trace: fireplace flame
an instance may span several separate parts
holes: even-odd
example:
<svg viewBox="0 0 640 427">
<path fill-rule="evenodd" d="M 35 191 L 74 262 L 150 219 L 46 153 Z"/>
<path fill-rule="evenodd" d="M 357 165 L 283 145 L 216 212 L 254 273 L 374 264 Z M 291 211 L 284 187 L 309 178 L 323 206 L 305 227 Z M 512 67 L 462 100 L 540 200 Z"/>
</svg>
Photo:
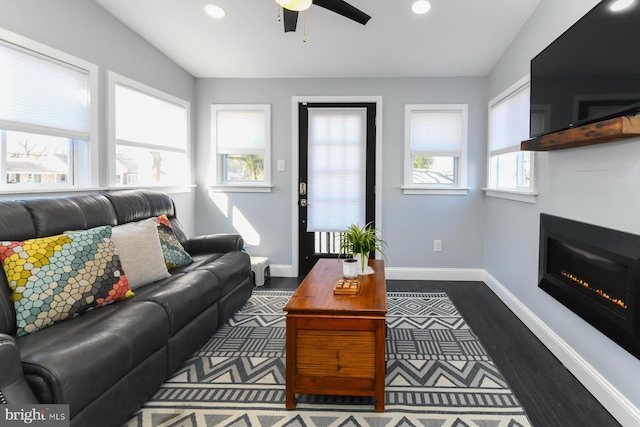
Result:
<svg viewBox="0 0 640 427">
<path fill-rule="evenodd" d="M 575 276 L 571 273 L 565 271 L 561 271 L 561 274 L 573 282 L 580 285 L 585 288 L 593 292 L 603 298 L 613 303 L 622 308 L 627 309 L 627 304 L 622 300 L 611 296 L 601 289 L 594 288 L 590 286 L 589 282 L 586 281 Z"/>
</svg>

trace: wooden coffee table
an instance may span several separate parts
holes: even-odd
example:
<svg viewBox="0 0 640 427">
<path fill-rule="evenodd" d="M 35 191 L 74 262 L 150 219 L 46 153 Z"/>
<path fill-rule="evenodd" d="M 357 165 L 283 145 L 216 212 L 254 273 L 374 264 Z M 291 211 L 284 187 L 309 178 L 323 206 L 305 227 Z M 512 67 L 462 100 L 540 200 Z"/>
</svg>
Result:
<svg viewBox="0 0 640 427">
<path fill-rule="evenodd" d="M 369 264 L 374 270 L 373 274 L 357 276 L 361 283 L 359 295 L 334 295 L 333 290 L 335 283 L 342 278 L 342 262 L 335 259 L 320 259 L 301 284 L 284 308 L 286 314 L 286 409 L 294 409 L 296 405 L 295 394 L 309 394 L 375 396 L 375 412 L 384 412 L 386 315 L 387 309 L 384 264 L 382 260 L 370 260 Z"/>
</svg>

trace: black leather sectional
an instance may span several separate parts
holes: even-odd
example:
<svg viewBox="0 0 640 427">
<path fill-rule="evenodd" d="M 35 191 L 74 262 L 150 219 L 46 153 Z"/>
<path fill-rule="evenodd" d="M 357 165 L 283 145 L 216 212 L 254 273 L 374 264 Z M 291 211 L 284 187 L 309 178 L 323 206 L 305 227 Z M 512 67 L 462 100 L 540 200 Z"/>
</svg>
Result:
<svg viewBox="0 0 640 427">
<path fill-rule="evenodd" d="M 191 264 L 169 270 L 171 276 L 134 290 L 134 297 L 92 310 L 23 336 L 16 336 L 16 315 L 5 275 L 0 272 L 0 392 L 9 403 L 23 403 L 35 400 L 39 403 L 69 403 L 72 426 L 117 426 L 126 421 L 197 348 L 250 297 L 253 289 L 249 256 L 242 251 L 243 241 L 240 235 L 222 234 L 188 238 L 177 218 L 173 201 L 168 195 L 158 192 L 137 190 L 56 198 L 39 198 L 0 202 L 0 241 L 14 241 L 55 235 L 70 230 L 83 230 L 102 225 L 116 226 L 166 214 L 179 241 L 194 260 Z"/>
</svg>

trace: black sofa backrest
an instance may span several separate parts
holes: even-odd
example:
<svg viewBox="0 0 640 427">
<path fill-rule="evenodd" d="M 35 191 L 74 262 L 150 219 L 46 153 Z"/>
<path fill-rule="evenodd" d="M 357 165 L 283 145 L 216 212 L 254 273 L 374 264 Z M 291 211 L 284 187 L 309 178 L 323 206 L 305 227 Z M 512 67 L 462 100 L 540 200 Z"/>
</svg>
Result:
<svg viewBox="0 0 640 427">
<path fill-rule="evenodd" d="M 23 204 L 29 212 L 34 225 L 36 234 L 32 236 L 24 236 L 18 240 L 23 240 L 36 237 L 45 237 L 60 234 L 70 230 L 82 230 L 101 225 L 116 225 L 117 221 L 114 208 L 106 197 L 101 195 L 87 195 L 61 198 L 42 198 L 18 200 L 17 202 Z M 3 230 L 0 228 L 0 239 L 5 240 Z"/>
<path fill-rule="evenodd" d="M 166 215 L 172 224 L 173 230 L 181 244 L 182 244 L 188 252 L 188 238 L 176 216 L 175 206 L 173 200 L 165 193 L 147 190 L 143 191 L 132 190 L 110 193 L 104 195 L 111 203 L 116 213 L 116 224 L 121 224 L 138 221 L 148 218 L 162 215 Z"/>
<path fill-rule="evenodd" d="M 135 192 L 114 193 L 106 195 L 115 209 L 117 216 L 117 223 L 120 224 L 142 220 L 154 216 L 165 214 L 169 217 L 174 217 L 174 207 L 172 199 L 161 193 L 147 192 Z"/>
<path fill-rule="evenodd" d="M 11 201 L 0 201 L 0 241 L 16 241 L 65 233 L 65 231 L 87 229 L 103 225 L 113 226 L 159 216 L 165 214 L 169 219 L 176 235 L 187 251 L 189 250 L 188 239 L 181 224 L 177 219 L 173 200 L 166 193 L 143 190 L 127 190 L 97 195 L 82 195 L 66 197 L 48 198 L 44 197 Z M 16 333 L 16 323 L 14 305 L 10 299 L 11 291 L 7 283 L 4 271 L 0 271 L 0 332 L 12 335 Z"/>
</svg>

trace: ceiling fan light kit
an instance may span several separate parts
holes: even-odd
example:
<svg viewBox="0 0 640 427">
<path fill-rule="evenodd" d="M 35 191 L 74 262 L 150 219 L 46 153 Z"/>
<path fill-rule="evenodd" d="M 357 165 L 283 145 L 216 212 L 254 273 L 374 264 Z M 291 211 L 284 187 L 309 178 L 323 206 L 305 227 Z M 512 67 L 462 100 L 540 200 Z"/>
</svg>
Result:
<svg viewBox="0 0 640 427">
<path fill-rule="evenodd" d="M 312 0 L 275 0 L 277 4 L 285 9 L 298 12 L 306 10 L 312 5 Z"/>
<path fill-rule="evenodd" d="M 278 5 L 282 7 L 284 26 L 284 32 L 295 32 L 296 30 L 299 12 L 303 12 L 312 5 L 318 6 L 333 12 L 363 25 L 365 25 L 371 17 L 367 14 L 356 8 L 343 0 L 275 0 Z M 304 36 L 302 41 L 306 41 L 306 36 Z M 280 14 L 277 19 L 280 20 Z"/>
</svg>

